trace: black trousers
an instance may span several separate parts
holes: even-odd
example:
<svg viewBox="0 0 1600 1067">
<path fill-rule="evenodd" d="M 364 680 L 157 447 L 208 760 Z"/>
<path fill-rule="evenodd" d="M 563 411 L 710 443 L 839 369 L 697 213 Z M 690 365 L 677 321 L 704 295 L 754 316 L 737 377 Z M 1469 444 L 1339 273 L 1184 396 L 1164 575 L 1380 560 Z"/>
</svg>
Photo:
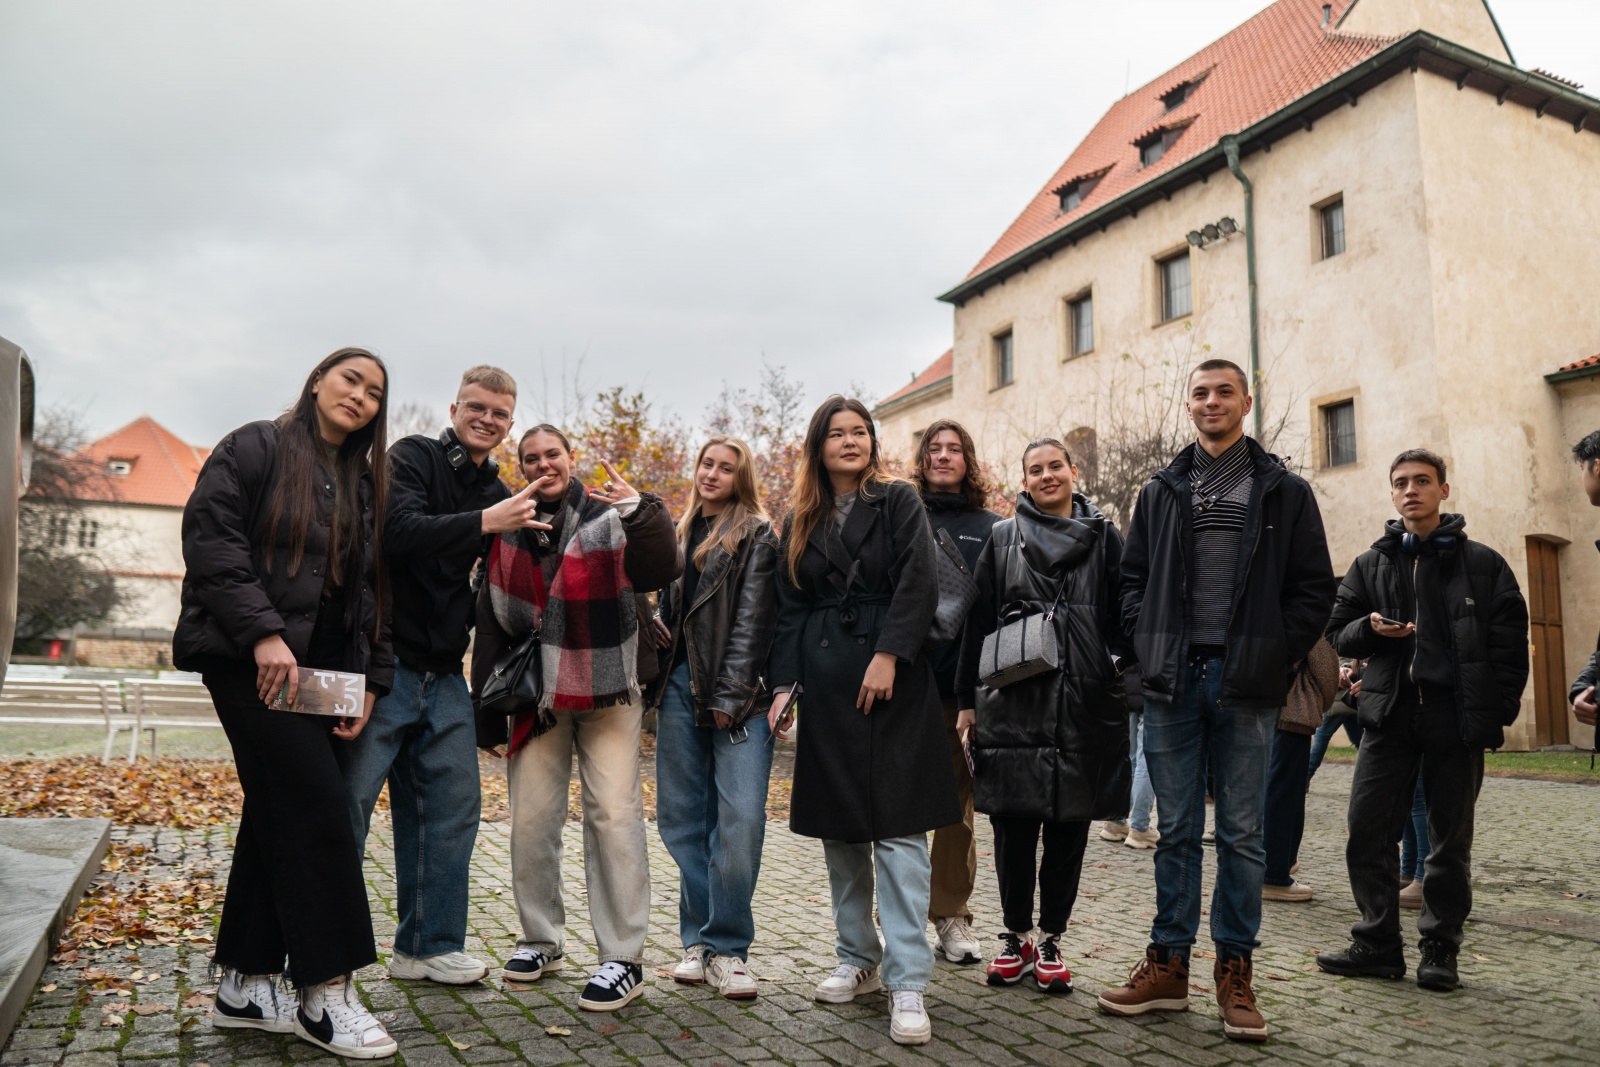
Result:
<svg viewBox="0 0 1600 1067">
<path fill-rule="evenodd" d="M 333 718 L 270 710 L 256 696 L 256 669 L 252 664 L 202 675 L 232 746 L 245 800 L 223 907 L 214 962 L 250 974 L 286 973 L 297 986 L 313 985 L 377 962 L 373 928 L 342 770 L 347 743 L 332 736 Z"/>
<path fill-rule="evenodd" d="M 1274 734 L 1263 824 L 1263 842 L 1266 860 L 1264 885 L 1289 886 L 1295 881 L 1290 870 L 1297 860 L 1304 833 L 1306 797 L 1312 736 L 1280 729 Z"/>
<path fill-rule="evenodd" d="M 1471 910 L 1471 860 L 1475 807 L 1483 778 L 1484 758 L 1482 748 L 1470 749 L 1461 741 L 1453 702 L 1395 707 L 1383 729 L 1366 728 L 1358 752 L 1348 815 L 1347 865 L 1354 897 L 1363 917 L 1352 929 L 1352 939 L 1380 953 L 1403 949 L 1399 907 L 1399 853 L 1397 847 L 1411 814 L 1418 771 L 1422 769 L 1431 848 L 1424 867 L 1423 909 L 1418 924 L 1419 935 L 1461 945 L 1463 925 Z"/>
<path fill-rule="evenodd" d="M 1039 928 L 1047 934 L 1064 933 L 1078 893 L 1090 822 L 1058 822 L 990 815 L 995 844 L 995 860 L 1004 920 L 1007 930 L 1017 933 L 1030 932 L 1034 926 L 1035 884 L 1039 890 Z M 1042 831 L 1043 841 L 1042 861 L 1035 860 Z"/>
</svg>

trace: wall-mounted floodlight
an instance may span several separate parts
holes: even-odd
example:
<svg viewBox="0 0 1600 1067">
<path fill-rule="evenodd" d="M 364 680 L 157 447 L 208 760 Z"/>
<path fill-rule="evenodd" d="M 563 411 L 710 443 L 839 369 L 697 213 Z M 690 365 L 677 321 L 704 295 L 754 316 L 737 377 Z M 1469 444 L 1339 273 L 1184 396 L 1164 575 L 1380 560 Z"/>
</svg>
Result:
<svg viewBox="0 0 1600 1067">
<path fill-rule="evenodd" d="M 1212 243 L 1219 240 L 1226 240 L 1242 232 L 1233 218 L 1225 217 L 1214 223 L 1207 224 L 1199 229 L 1189 231 L 1186 236 L 1189 244 L 1195 248 L 1203 250 Z"/>
<path fill-rule="evenodd" d="M 1203 248 L 1205 241 L 1201 232 L 1197 230 L 1192 230 L 1187 235 L 1187 239 L 1188 243 L 1196 248 Z"/>
</svg>

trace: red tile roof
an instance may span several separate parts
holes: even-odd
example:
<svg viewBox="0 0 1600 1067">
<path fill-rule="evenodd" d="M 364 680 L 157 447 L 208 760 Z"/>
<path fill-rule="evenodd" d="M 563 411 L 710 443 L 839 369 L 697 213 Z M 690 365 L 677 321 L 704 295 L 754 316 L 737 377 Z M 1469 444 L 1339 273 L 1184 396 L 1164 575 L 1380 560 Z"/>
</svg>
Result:
<svg viewBox="0 0 1600 1067">
<path fill-rule="evenodd" d="M 1211 45 L 1115 103 L 970 273 L 968 279 L 1030 246 L 1079 217 L 1144 184 L 1217 144 L 1224 135 L 1238 132 L 1280 110 L 1371 57 L 1396 39 L 1328 31 L 1321 28 L 1324 0 L 1279 0 Z M 1157 163 L 1141 169 L 1136 142 L 1151 131 L 1192 123 Z M 1077 208 L 1061 213 L 1056 191 L 1072 179 L 1111 169 Z M 1169 113 L 1161 99 L 1164 93 L 1206 74 L 1189 98 Z M 1330 24 L 1335 26 L 1352 0 L 1334 0 Z"/>
<path fill-rule="evenodd" d="M 913 378 L 909 384 L 880 401 L 876 406 L 880 408 L 940 382 L 951 378 L 953 374 L 953 349 L 949 349 L 940 356 L 922 372 Z"/>
<path fill-rule="evenodd" d="M 1600 353 L 1568 364 L 1561 367 L 1555 372 L 1559 374 L 1592 368 L 1600 367 Z"/>
<path fill-rule="evenodd" d="M 187 444 L 149 417 L 145 416 L 89 444 L 78 455 L 109 476 L 87 483 L 88 498 L 116 502 L 181 508 L 185 505 L 194 487 L 199 471 L 210 450 Z M 130 462 L 132 467 L 127 474 L 109 474 L 112 461 Z"/>
</svg>

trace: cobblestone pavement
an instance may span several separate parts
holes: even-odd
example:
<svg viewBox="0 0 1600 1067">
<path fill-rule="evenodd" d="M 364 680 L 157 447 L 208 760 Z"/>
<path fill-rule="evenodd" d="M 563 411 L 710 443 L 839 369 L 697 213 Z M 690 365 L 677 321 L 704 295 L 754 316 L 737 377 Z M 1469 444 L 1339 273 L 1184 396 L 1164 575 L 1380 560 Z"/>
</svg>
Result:
<svg viewBox="0 0 1600 1067">
<path fill-rule="evenodd" d="M 918 1050 L 892 1045 L 881 994 L 844 1007 L 815 1004 L 809 990 L 832 966 L 831 922 L 820 846 L 771 822 L 759 895 L 753 969 L 763 978 L 761 998 L 740 1006 L 702 989 L 677 986 L 656 970 L 677 960 L 675 869 L 652 832 L 653 907 L 646 996 L 614 1016 L 577 1012 L 576 995 L 595 960 L 583 901 L 580 827 L 567 827 L 570 967 L 531 987 L 513 990 L 496 983 L 457 989 L 389 981 L 377 967 L 360 975 L 360 992 L 398 1038 L 406 1067 L 507 1062 L 595 1067 L 796 1063 L 985 1065 L 1304 1063 L 1508 1064 L 1600 1062 L 1600 885 L 1593 846 L 1600 791 L 1589 785 L 1489 779 L 1479 806 L 1475 913 L 1462 954 L 1463 989 L 1447 996 L 1420 991 L 1413 983 L 1331 978 L 1314 970 L 1311 953 L 1343 944 L 1354 911 L 1341 861 L 1349 767 L 1325 765 L 1310 795 L 1300 878 L 1316 888 L 1315 902 L 1266 905 L 1256 986 L 1274 1034 L 1266 1046 L 1237 1045 L 1221 1038 L 1206 961 L 1196 959 L 1193 1006 L 1189 1013 L 1130 1020 L 1103 1016 L 1093 1005 L 1099 990 L 1119 983 L 1142 951 L 1154 902 L 1150 854 L 1091 839 L 1078 913 L 1065 941 L 1079 991 L 1062 997 L 986 987 L 981 968 L 939 964 L 929 995 L 935 1039 Z M 0 1057 L 0 1067 L 25 1064 L 108 1067 L 128 1060 L 219 1067 L 333 1062 L 292 1037 L 214 1032 L 206 1023 L 206 997 L 206 945 L 139 948 L 144 978 L 130 994 L 95 997 L 77 983 L 83 963 L 48 968 L 29 1010 Z M 517 927 L 511 897 L 506 823 L 485 824 L 477 852 L 469 950 L 500 959 L 510 952 Z M 226 832 L 122 830 L 169 865 L 227 862 Z M 391 853 L 375 829 L 369 869 L 381 944 L 393 928 Z M 991 934 L 998 910 L 986 829 L 975 909 L 979 928 Z M 123 948 L 94 964 L 130 971 Z M 129 1015 L 107 1015 L 100 1005 L 129 1001 Z"/>
</svg>

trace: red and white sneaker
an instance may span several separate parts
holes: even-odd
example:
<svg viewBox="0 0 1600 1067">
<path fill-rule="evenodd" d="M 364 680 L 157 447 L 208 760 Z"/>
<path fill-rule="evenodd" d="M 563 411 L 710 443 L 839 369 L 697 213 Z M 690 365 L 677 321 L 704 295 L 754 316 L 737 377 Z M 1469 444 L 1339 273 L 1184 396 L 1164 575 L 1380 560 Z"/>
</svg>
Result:
<svg viewBox="0 0 1600 1067">
<path fill-rule="evenodd" d="M 987 984 L 994 986 L 1014 985 L 1035 971 L 1037 952 L 1031 934 L 1020 934 L 1008 931 L 1000 934 L 999 939 L 1003 945 L 1002 951 L 987 966 Z"/>
<path fill-rule="evenodd" d="M 1072 974 L 1061 956 L 1058 940 L 1059 935 L 1050 935 L 1038 944 L 1034 975 L 1039 989 L 1045 993 L 1062 994 L 1072 992 L 1074 988 Z"/>
</svg>

